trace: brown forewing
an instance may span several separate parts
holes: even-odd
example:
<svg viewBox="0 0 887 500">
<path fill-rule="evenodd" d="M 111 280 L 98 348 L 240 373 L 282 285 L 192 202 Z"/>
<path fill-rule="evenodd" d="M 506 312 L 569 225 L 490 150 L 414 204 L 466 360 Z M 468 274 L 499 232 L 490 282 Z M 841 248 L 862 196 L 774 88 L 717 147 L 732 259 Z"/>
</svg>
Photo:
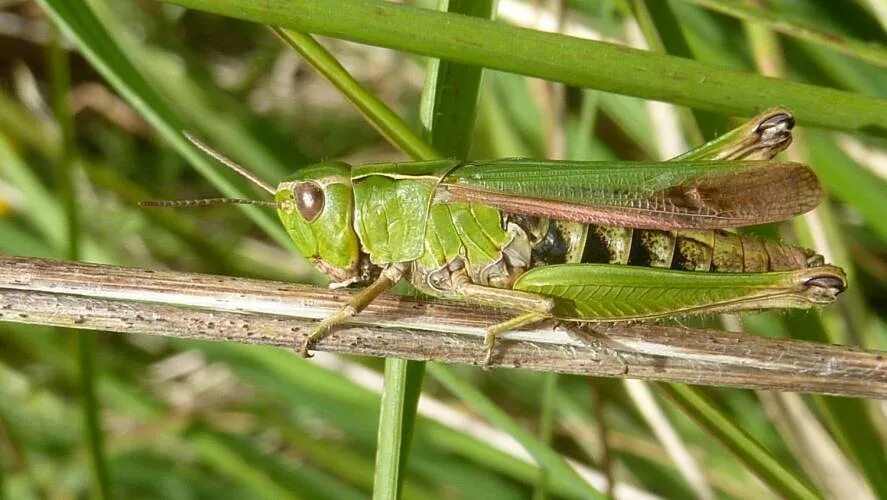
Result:
<svg viewBox="0 0 887 500">
<path fill-rule="evenodd" d="M 541 199 L 457 184 L 443 184 L 453 200 L 487 204 L 509 213 L 517 213 L 592 224 L 604 224 L 645 229 L 711 229 L 737 227 L 781 221 L 806 212 L 818 205 L 821 197 L 821 188 L 815 174 L 806 165 L 795 163 L 774 163 L 765 169 L 705 177 L 689 185 L 672 186 L 662 190 L 641 195 L 617 204 L 594 204 L 581 200 Z"/>
</svg>

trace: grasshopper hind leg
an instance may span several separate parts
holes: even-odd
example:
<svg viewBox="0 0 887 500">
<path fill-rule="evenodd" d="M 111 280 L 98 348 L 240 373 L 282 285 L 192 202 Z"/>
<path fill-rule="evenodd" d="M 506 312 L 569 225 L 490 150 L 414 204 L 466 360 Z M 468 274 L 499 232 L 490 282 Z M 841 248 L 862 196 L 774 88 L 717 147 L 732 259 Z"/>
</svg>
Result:
<svg viewBox="0 0 887 500">
<path fill-rule="evenodd" d="M 536 312 L 528 312 L 491 326 L 486 329 L 485 336 L 485 340 L 486 352 L 483 363 L 483 367 L 487 367 L 492 363 L 493 351 L 497 335 L 546 320 L 550 316 Z"/>
<path fill-rule="evenodd" d="M 470 282 L 466 276 L 457 274 L 451 278 L 449 290 L 435 289 L 433 294 L 441 297 L 460 300 L 490 307 L 523 311 L 523 313 L 507 320 L 488 327 L 485 332 L 485 354 L 482 365 L 488 367 L 492 361 L 497 335 L 549 319 L 555 304 L 551 298 L 535 293 L 478 285 Z M 419 283 L 420 289 L 427 289 L 427 284 Z"/>
</svg>

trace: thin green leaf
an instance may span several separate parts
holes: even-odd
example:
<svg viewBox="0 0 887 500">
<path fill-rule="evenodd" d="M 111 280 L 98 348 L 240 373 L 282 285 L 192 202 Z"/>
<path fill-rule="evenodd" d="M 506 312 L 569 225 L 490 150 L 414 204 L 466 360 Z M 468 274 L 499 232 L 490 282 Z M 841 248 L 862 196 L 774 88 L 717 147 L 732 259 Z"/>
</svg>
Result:
<svg viewBox="0 0 887 500">
<path fill-rule="evenodd" d="M 881 99 L 711 66 L 699 62 L 560 35 L 513 27 L 505 24 L 385 2 L 365 0 L 343 0 L 309 1 L 281 0 L 271 3 L 261 1 L 165 0 L 171 3 L 248 20 L 380 46 L 428 56 L 564 82 L 574 86 L 594 88 L 736 115 L 751 116 L 762 108 L 778 105 L 791 109 L 800 123 L 883 136 L 887 136 L 887 102 Z"/>
<path fill-rule="evenodd" d="M 135 65 L 116 44 L 84 0 L 39 0 L 40 5 L 66 36 L 72 40 L 87 59 L 102 75 L 158 132 L 208 180 L 228 197 L 248 197 L 222 175 L 219 167 L 204 154 L 192 146 L 180 133 L 187 128 L 179 116 L 174 112 L 169 100 L 160 95 L 145 79 Z M 266 213 L 252 207 L 243 207 L 247 214 L 269 235 L 284 247 L 289 249 L 289 240 L 279 223 Z"/>
<path fill-rule="evenodd" d="M 420 116 L 427 138 L 432 146 L 449 157 L 467 159 L 468 152 L 473 134 L 477 103 L 482 73 L 482 68 L 452 63 L 438 59 L 432 59 L 429 63 L 420 111 Z M 439 10 L 480 18 L 488 19 L 495 14 L 496 0 L 440 0 Z"/>
<path fill-rule="evenodd" d="M 51 81 L 51 98 L 54 117 L 61 131 L 62 147 L 61 155 L 57 158 L 55 171 L 58 195 L 65 213 L 67 247 L 66 258 L 77 261 L 80 257 L 80 217 L 73 180 L 75 176 L 75 142 L 74 123 L 70 107 L 70 69 L 67 51 L 62 48 L 58 33 L 54 31 L 48 50 L 49 69 Z M 76 341 L 74 353 L 79 367 L 78 384 L 84 439 L 88 448 L 91 465 L 93 495 L 99 499 L 110 498 L 110 481 L 104 446 L 104 439 L 98 399 L 96 395 L 96 377 L 97 335 L 72 331 L 67 333 L 75 334 Z"/>
<path fill-rule="evenodd" d="M 553 433 L 555 412 L 555 404 L 557 389 L 558 374 L 554 373 L 548 373 L 544 375 L 544 383 L 542 393 L 539 429 L 539 440 L 544 445 L 550 447 Z M 533 495 L 533 500 L 543 500 L 547 497 L 548 491 L 548 475 L 544 467 L 540 472 L 537 482 L 534 486 Z"/>
<path fill-rule="evenodd" d="M 787 469 L 784 464 L 722 412 L 698 389 L 680 384 L 655 384 L 657 388 L 665 394 L 689 416 L 710 433 L 740 460 L 760 479 L 779 495 L 785 498 L 818 499 L 819 496 L 806 480 L 802 479 L 795 473 Z"/>
<path fill-rule="evenodd" d="M 417 363 L 411 366 L 409 361 L 397 359 L 387 359 L 385 363 L 384 387 L 382 395 L 378 432 L 375 476 L 373 494 L 374 499 L 394 500 L 399 499 L 415 416 L 415 408 L 421 391 L 411 387 L 410 380 L 418 377 L 409 373 L 413 370 L 424 370 L 424 363 Z M 420 383 L 422 373 L 418 375 Z"/>
<path fill-rule="evenodd" d="M 111 498 L 110 478 L 109 469 L 105 455 L 104 438 L 98 398 L 96 394 L 96 380 L 98 376 L 96 364 L 97 352 L 96 342 L 99 337 L 92 333 L 77 332 L 75 350 L 79 368 L 78 377 L 84 432 L 89 451 L 93 478 L 93 489 L 95 497 L 101 499 Z"/>
<path fill-rule="evenodd" d="M 385 367 L 385 383 L 382 398 L 378 431 L 374 489 L 374 498 L 395 499 L 400 497 L 404 474 L 415 422 L 416 409 L 421 392 L 422 380 L 424 376 L 424 363 L 393 359 L 387 359 Z M 393 111 L 349 74 L 327 50 L 308 35 L 294 31 L 275 28 L 275 32 L 286 42 L 295 49 L 316 69 L 341 91 L 382 135 L 413 158 L 418 160 L 439 158 L 439 154 L 414 133 Z"/>
<path fill-rule="evenodd" d="M 885 456 L 884 447 L 872 444 L 881 442 L 881 435 L 870 419 L 870 412 L 865 401 L 853 399 L 833 397 L 817 397 L 816 400 L 827 418 L 829 426 L 836 435 L 839 443 L 857 463 L 868 481 L 881 499 L 887 497 L 887 478 L 884 473 L 887 468 L 887 460 Z"/>
<path fill-rule="evenodd" d="M 723 0 L 681 0 L 739 19 L 760 24 L 776 32 L 808 42 L 867 61 L 882 67 L 887 67 L 887 48 L 880 44 L 874 43 L 868 43 L 831 33 L 824 32 L 796 21 L 787 20 L 775 13 L 738 2 L 727 2 Z"/>
<path fill-rule="evenodd" d="M 342 92 L 344 96 L 350 100 L 375 128 L 390 142 L 415 160 L 428 160 L 440 158 L 439 154 L 416 134 L 408 125 L 377 97 L 351 76 L 339 62 L 321 45 L 309 35 L 292 30 L 274 28 L 275 32 L 287 43 L 296 50 L 318 71 Z"/>
<path fill-rule="evenodd" d="M 481 69 L 433 59 L 429 67 L 423 92 L 421 117 L 430 146 L 450 156 L 464 159 L 469 148 L 473 129 Z M 399 498 L 402 475 L 396 474 L 405 468 L 426 363 L 388 359 L 385 366 L 385 389 L 383 393 L 379 432 L 379 447 L 377 451 L 377 466 L 374 498 Z M 494 1 L 455 1 L 442 0 L 439 6 L 442 10 L 475 16 L 489 17 L 493 12 Z M 383 436 L 396 436 L 400 432 L 407 436 L 396 442 L 392 439 L 383 440 Z M 434 149 L 428 152 L 421 151 L 425 156 L 416 159 L 433 159 Z M 398 462 L 398 470 L 392 472 L 393 462 Z M 395 483 L 396 490 L 390 491 L 391 483 Z"/>
<path fill-rule="evenodd" d="M 808 133 L 811 164 L 818 176 L 829 189 L 830 194 L 858 210 L 865 220 L 866 224 L 876 232 L 883 241 L 887 241 L 887 218 L 883 217 L 884 202 L 887 198 L 887 182 L 873 172 L 860 166 L 840 150 L 835 143 L 834 138 L 828 134 L 815 130 Z"/>
<path fill-rule="evenodd" d="M 275 481 L 256 461 L 256 457 L 245 457 L 241 450 L 232 449 L 229 443 L 216 434 L 205 431 L 196 431 L 189 437 L 195 452 L 209 465 L 228 477 L 249 487 L 250 492 L 260 498 L 273 499 L 291 499 L 308 498 L 286 488 Z"/>
<path fill-rule="evenodd" d="M 574 494 L 587 498 L 605 498 L 602 494 L 589 484 L 571 467 L 565 462 L 563 458 L 521 427 L 515 421 L 477 390 L 454 375 L 447 369 L 441 365 L 433 364 L 428 367 L 428 372 L 450 392 L 457 397 L 492 424 L 508 433 L 518 441 L 551 476 L 572 486 Z"/>
<path fill-rule="evenodd" d="M 56 196 L 44 187 L 32 168 L 18 155 L 10 141 L 0 131 L 0 174 L 24 194 L 27 205 L 30 209 L 23 211 L 22 216 L 48 244 L 52 249 L 53 257 L 60 258 L 67 253 L 66 230 L 64 223 L 66 218 Z M 95 262 L 113 262 L 112 254 L 92 240 L 87 238 L 82 243 L 82 258 Z"/>
</svg>

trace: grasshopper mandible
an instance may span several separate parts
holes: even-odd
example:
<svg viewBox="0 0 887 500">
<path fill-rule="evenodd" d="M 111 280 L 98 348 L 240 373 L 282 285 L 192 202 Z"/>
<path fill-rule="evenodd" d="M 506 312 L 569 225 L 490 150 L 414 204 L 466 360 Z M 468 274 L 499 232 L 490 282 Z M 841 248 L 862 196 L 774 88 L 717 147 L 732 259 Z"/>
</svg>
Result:
<svg viewBox="0 0 887 500">
<path fill-rule="evenodd" d="M 274 206 L 297 250 L 331 279 L 331 287 L 364 286 L 341 310 L 319 322 L 300 347 L 306 357 L 315 342 L 336 325 L 356 314 L 403 278 L 427 295 L 516 311 L 513 318 L 486 328 L 484 365 L 491 363 L 496 335 L 549 319 L 582 322 L 636 321 L 696 314 L 779 308 L 807 308 L 830 303 L 847 287 L 844 272 L 810 250 L 727 231 L 731 228 L 779 221 L 812 210 L 820 201 L 821 189 L 814 173 L 806 165 L 771 160 L 790 144 L 793 118 L 786 110 L 772 109 L 715 140 L 667 162 L 591 162 L 512 159 L 466 162 L 455 159 L 353 166 L 340 162 L 326 162 L 303 168 L 273 188 L 188 134 L 191 142 L 275 196 L 275 202 L 225 199 L 143 202 L 147 206 L 194 206 L 218 203 L 246 203 Z"/>
</svg>

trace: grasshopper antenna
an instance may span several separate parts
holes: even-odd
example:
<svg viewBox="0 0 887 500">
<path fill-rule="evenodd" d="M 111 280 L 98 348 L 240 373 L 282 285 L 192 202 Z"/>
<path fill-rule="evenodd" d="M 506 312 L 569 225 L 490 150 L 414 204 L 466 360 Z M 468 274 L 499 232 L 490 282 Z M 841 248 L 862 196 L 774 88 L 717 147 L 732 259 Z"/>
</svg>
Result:
<svg viewBox="0 0 887 500">
<path fill-rule="evenodd" d="M 213 149 L 188 131 L 182 131 L 184 137 L 195 146 L 224 165 L 230 168 L 259 187 L 271 194 L 275 196 L 275 191 L 273 187 L 257 177 L 242 166 Z"/>
<path fill-rule="evenodd" d="M 270 201 L 229 198 L 207 198 L 205 199 L 175 200 L 149 200 L 139 202 L 139 206 L 144 207 L 190 208 L 195 207 L 202 207 L 214 205 L 227 204 L 253 205 L 274 207 L 278 207 L 278 203 Z"/>
</svg>

